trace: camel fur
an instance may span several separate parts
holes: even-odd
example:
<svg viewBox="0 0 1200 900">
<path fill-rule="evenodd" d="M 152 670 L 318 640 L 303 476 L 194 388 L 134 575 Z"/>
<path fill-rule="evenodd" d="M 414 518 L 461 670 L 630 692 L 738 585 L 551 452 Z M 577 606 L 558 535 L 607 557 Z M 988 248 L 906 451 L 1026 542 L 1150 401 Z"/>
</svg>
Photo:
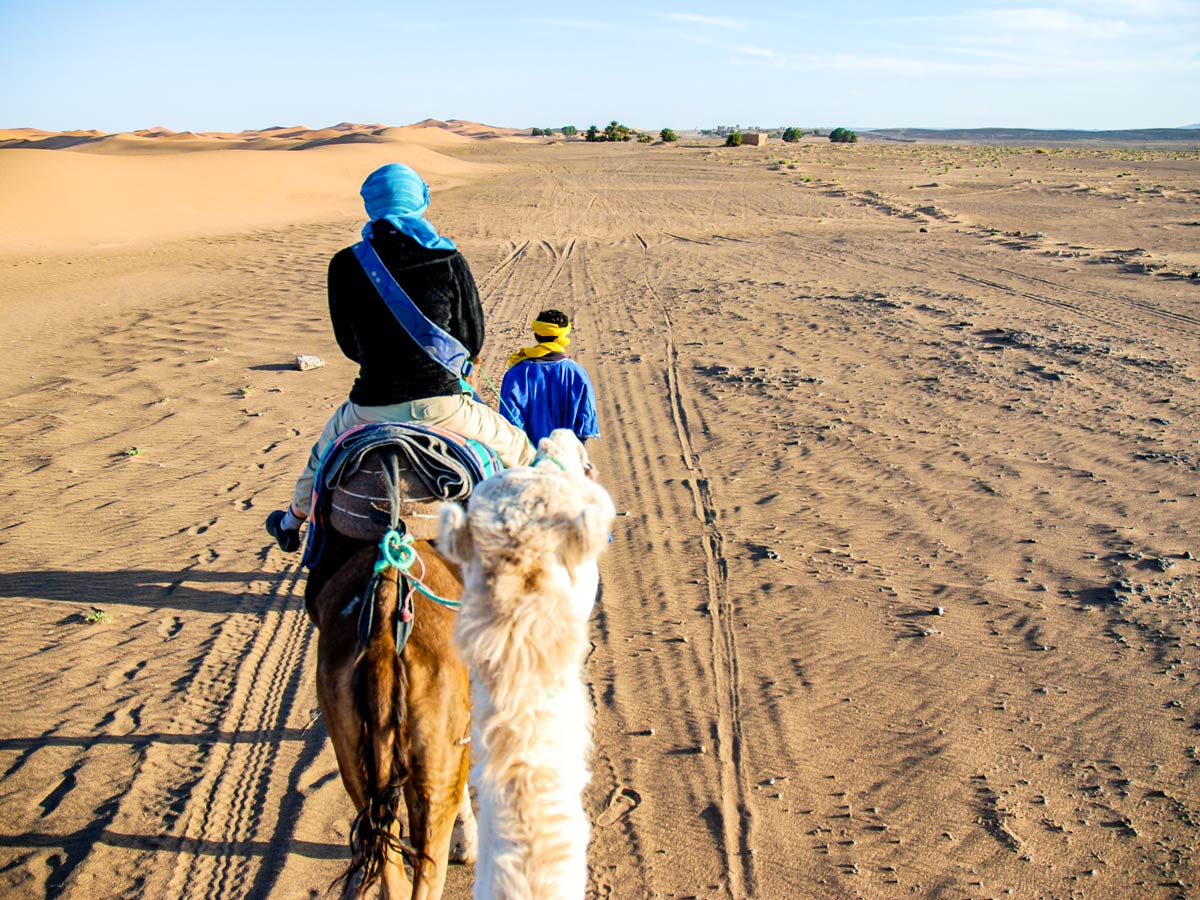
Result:
<svg viewBox="0 0 1200 900">
<path fill-rule="evenodd" d="M 482 483 L 473 493 L 466 512 L 452 504 L 441 507 L 439 548 L 462 568 L 464 591 L 453 639 L 471 674 L 473 744 L 477 759 L 472 778 L 478 801 L 479 848 L 475 876 L 474 900 L 582 900 L 586 889 L 589 827 L 580 796 L 589 780 L 592 708 L 581 671 L 589 648 L 587 625 L 599 585 L 598 557 L 607 546 L 614 509 L 608 493 L 584 474 L 589 466 L 585 448 L 569 430 L 559 429 L 541 441 L 533 466 L 508 470 Z"/>
</svg>

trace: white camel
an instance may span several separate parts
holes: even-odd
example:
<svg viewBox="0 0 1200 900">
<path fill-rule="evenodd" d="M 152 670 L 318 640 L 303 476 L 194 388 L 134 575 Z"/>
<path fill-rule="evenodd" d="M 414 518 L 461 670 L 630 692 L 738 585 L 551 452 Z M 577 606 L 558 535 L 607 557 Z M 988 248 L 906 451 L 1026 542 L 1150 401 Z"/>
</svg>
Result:
<svg viewBox="0 0 1200 900">
<path fill-rule="evenodd" d="M 453 639 L 471 673 L 474 752 L 478 755 L 471 780 L 478 794 L 479 850 L 475 873 L 474 900 L 582 900 L 586 888 L 589 827 L 580 796 L 590 777 L 592 709 L 581 673 L 589 645 L 587 623 L 598 589 L 598 557 L 607 546 L 614 509 L 608 493 L 585 474 L 589 464 L 585 449 L 569 430 L 558 429 L 540 442 L 537 458 L 531 467 L 510 469 L 482 483 L 472 494 L 466 513 L 454 504 L 441 507 L 439 547 L 462 566 L 464 590 Z"/>
</svg>

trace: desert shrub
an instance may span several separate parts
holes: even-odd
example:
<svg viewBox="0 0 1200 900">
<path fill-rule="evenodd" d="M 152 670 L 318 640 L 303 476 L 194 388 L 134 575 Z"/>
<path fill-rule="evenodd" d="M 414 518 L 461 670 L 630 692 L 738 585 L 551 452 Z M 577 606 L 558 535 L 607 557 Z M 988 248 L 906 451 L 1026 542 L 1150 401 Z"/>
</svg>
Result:
<svg viewBox="0 0 1200 900">
<path fill-rule="evenodd" d="M 726 136 L 725 146 L 737 147 L 741 145 L 743 140 L 743 133 L 734 131 Z"/>
<path fill-rule="evenodd" d="M 661 129 L 660 136 L 661 140 L 668 143 L 677 141 L 677 133 L 668 128 Z"/>
<path fill-rule="evenodd" d="M 569 125 L 568 126 L 564 126 L 560 129 L 562 134 L 566 137 L 574 136 L 578 134 L 578 130 L 575 126 Z"/>
<path fill-rule="evenodd" d="M 639 133 L 637 137 L 637 143 L 648 144 L 653 142 L 653 137 L 649 134 L 643 133 Z"/>
<path fill-rule="evenodd" d="M 803 135 L 803 131 L 794 127 L 787 127 L 782 134 L 782 140 L 785 142 L 791 143 L 799 141 Z"/>
<path fill-rule="evenodd" d="M 857 134 L 853 131 L 845 128 L 839 127 L 830 132 L 829 138 L 831 142 L 844 143 L 853 143 L 857 142 L 858 138 Z"/>
</svg>

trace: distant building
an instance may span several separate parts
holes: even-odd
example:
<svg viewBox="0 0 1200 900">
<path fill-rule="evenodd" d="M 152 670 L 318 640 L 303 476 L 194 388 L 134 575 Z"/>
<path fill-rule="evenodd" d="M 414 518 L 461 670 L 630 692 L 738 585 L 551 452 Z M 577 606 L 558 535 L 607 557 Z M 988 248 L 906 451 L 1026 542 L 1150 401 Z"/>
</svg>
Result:
<svg viewBox="0 0 1200 900">
<path fill-rule="evenodd" d="M 742 144 L 745 146 L 761 146 L 766 144 L 769 138 L 768 133 L 759 131 L 750 131 L 743 134 Z"/>
</svg>

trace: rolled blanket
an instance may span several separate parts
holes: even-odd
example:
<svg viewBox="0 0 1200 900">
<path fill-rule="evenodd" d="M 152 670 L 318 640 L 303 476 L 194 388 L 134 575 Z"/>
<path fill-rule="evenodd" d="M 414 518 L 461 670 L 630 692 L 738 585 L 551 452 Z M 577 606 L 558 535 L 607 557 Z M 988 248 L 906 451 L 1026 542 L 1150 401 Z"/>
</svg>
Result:
<svg viewBox="0 0 1200 900">
<path fill-rule="evenodd" d="M 318 562 L 324 542 L 324 531 L 328 524 L 329 500 L 338 485 L 357 471 L 368 452 L 386 447 L 399 451 L 418 475 L 432 495 L 443 500 L 465 502 L 477 484 L 503 469 L 502 462 L 491 448 L 475 440 L 439 427 L 409 423 L 378 423 L 355 427 L 339 435 L 324 453 L 316 471 L 312 507 L 303 565 L 310 568 Z"/>
</svg>

